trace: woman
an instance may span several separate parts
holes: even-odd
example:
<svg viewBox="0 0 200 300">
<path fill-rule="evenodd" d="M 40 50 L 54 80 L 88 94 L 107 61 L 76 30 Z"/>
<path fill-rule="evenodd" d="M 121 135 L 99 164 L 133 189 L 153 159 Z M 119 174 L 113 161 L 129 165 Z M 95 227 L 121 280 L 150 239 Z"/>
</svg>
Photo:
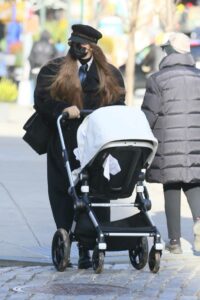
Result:
<svg viewBox="0 0 200 300">
<path fill-rule="evenodd" d="M 73 218 L 73 202 L 68 193 L 68 181 L 62 160 L 60 143 L 56 127 L 56 121 L 58 116 L 63 112 L 68 112 L 69 119 L 64 130 L 64 134 L 69 152 L 69 159 L 72 170 L 80 166 L 73 153 L 73 149 L 77 147 L 76 138 L 76 132 L 81 122 L 80 113 L 80 109 L 95 109 L 102 106 L 124 104 L 125 95 L 123 78 L 118 70 L 107 62 L 102 50 L 97 45 L 97 41 L 103 36 L 100 32 L 90 26 L 77 24 L 72 26 L 72 34 L 68 41 L 70 48 L 66 56 L 54 60 L 43 66 L 38 76 L 34 96 L 36 109 L 47 121 L 52 129 L 52 134 L 47 153 L 48 189 L 50 202 L 54 218 L 57 228 L 63 228 L 69 232 Z M 91 266 L 91 263 L 88 250 L 79 245 L 79 257 L 78 268 L 87 268 Z"/>
<path fill-rule="evenodd" d="M 147 180 L 150 182 L 158 182 L 163 184 L 165 203 L 165 210 L 167 222 L 169 241 L 166 247 L 171 253 L 176 254 L 182 253 L 181 242 L 180 244 L 181 232 L 180 205 L 181 195 L 181 189 L 185 193 L 193 218 L 194 224 L 193 228 L 194 236 L 194 251 L 200 251 L 200 150 L 200 71 L 195 66 L 195 62 L 190 52 L 190 40 L 184 33 L 171 33 L 167 42 L 162 47 L 166 54 L 160 64 L 160 70 L 149 77 L 147 81 L 147 85 L 142 108 L 159 143 L 157 152 L 154 160 L 147 174 Z"/>
</svg>

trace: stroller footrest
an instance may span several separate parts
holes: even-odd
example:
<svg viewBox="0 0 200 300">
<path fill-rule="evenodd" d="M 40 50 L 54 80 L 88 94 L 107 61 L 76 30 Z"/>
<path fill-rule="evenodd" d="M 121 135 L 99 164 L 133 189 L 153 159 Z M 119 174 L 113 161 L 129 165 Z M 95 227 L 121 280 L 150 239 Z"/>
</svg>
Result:
<svg viewBox="0 0 200 300">
<path fill-rule="evenodd" d="M 149 236 L 151 234 L 156 234 L 157 230 L 155 226 L 149 227 L 136 227 L 132 228 L 128 227 L 116 227 L 118 228 L 112 227 L 107 227 L 102 226 L 101 228 L 102 230 L 105 234 L 108 233 L 112 234 L 113 236 L 119 234 L 119 235 L 130 234 L 142 234 L 142 232 L 145 236 L 145 234 Z"/>
</svg>

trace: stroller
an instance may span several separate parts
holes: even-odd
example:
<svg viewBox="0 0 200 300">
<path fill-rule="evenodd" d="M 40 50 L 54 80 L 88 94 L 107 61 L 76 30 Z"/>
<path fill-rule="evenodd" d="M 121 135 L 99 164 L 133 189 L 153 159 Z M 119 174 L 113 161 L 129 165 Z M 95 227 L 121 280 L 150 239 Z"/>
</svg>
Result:
<svg viewBox="0 0 200 300">
<path fill-rule="evenodd" d="M 128 250 L 130 261 L 133 267 L 139 270 L 145 267 L 148 261 L 150 271 L 156 274 L 159 270 L 163 246 L 160 234 L 146 212 L 151 209 L 151 203 L 146 186 L 144 185 L 145 171 L 151 163 L 157 150 L 157 141 L 152 133 L 145 115 L 140 109 L 123 106 L 110 106 L 97 109 L 85 117 L 77 132 L 77 141 L 78 147 L 76 151 L 80 164 L 80 168 L 72 172 L 62 132 L 62 120 L 66 118 L 65 113 L 59 116 L 57 122 L 58 130 L 62 147 L 64 163 L 70 184 L 68 192 L 73 198 L 75 211 L 72 226 L 69 234 L 62 228 L 55 232 L 52 243 L 52 261 L 58 271 L 64 271 L 68 266 L 71 242 L 78 241 L 86 248 L 93 251 L 92 258 L 92 265 L 95 273 L 102 273 L 106 251 L 121 251 Z M 137 213 L 123 219 L 112 221 L 108 220 L 100 222 L 98 215 L 98 207 L 106 209 L 128 207 L 133 210 L 137 209 Z M 128 204 L 112 201 L 130 197 L 134 190 L 136 186 L 136 195 L 135 200 Z M 149 252 L 148 237 L 153 237 L 153 245 Z"/>
</svg>

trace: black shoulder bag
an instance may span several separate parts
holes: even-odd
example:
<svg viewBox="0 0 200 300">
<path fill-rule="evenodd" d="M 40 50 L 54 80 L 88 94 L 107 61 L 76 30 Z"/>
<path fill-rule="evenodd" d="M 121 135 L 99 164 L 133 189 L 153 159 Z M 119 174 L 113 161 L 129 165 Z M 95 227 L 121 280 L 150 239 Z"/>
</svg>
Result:
<svg viewBox="0 0 200 300">
<path fill-rule="evenodd" d="M 24 125 L 23 128 L 26 132 L 23 137 L 23 140 L 29 144 L 32 148 L 34 150 L 39 154 L 41 155 L 47 153 L 47 150 L 49 139 L 51 135 L 51 131 L 48 126 L 48 125 L 44 120 L 41 115 L 37 112 L 35 112 L 27 121 Z"/>
</svg>

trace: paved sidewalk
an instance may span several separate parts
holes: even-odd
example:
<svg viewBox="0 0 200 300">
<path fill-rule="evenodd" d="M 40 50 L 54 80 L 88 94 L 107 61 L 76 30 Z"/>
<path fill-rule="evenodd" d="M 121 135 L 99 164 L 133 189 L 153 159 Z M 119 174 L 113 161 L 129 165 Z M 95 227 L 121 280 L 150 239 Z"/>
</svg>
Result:
<svg viewBox="0 0 200 300">
<path fill-rule="evenodd" d="M 52 266 L 18 267 L 8 267 L 0 269 L 0 300 L 41 300 L 45 299 L 52 300 L 72 300 L 77 299 L 84 300 L 95 300 L 99 299 L 114 300 L 185 300 L 200 300 L 200 288 L 199 284 L 200 270 L 199 258 L 180 255 L 172 257 L 166 254 L 162 261 L 160 272 L 156 274 L 151 273 L 147 267 L 139 271 L 135 270 L 129 263 L 118 263 L 114 264 L 106 263 L 102 274 L 94 274 L 92 270 L 77 270 L 76 267 L 68 269 L 64 272 L 56 272 Z"/>
<path fill-rule="evenodd" d="M 152 274 L 149 270 L 148 265 L 141 271 L 135 270 L 130 264 L 127 251 L 117 252 L 106 252 L 105 269 L 102 274 L 96 275 L 92 269 L 84 271 L 77 270 L 77 249 L 74 242 L 72 249 L 72 261 L 74 265 L 74 269 L 68 269 L 62 273 L 56 272 L 51 261 L 51 242 L 55 227 L 50 208 L 47 194 L 46 171 L 46 157 L 35 154 L 21 139 L 23 133 L 22 126 L 33 111 L 31 107 L 12 105 L 6 108 L 0 104 L 0 222 L 0 300 L 7 299 L 33 300 L 46 299 L 142 299 L 157 299 L 200 300 L 199 278 L 200 272 L 200 257 L 193 254 L 193 238 L 191 214 L 185 197 L 182 202 L 182 237 L 183 255 L 172 255 L 164 250 L 161 260 L 161 267 L 158 274 Z M 147 186 L 152 202 L 152 208 L 149 214 L 160 231 L 163 241 L 167 240 L 166 223 L 164 213 L 163 195 L 161 185 L 152 184 Z M 120 210 L 120 216 L 129 212 Z M 116 211 L 112 211 L 112 218 L 116 217 Z M 68 288 L 70 283 L 72 287 Z"/>
</svg>

